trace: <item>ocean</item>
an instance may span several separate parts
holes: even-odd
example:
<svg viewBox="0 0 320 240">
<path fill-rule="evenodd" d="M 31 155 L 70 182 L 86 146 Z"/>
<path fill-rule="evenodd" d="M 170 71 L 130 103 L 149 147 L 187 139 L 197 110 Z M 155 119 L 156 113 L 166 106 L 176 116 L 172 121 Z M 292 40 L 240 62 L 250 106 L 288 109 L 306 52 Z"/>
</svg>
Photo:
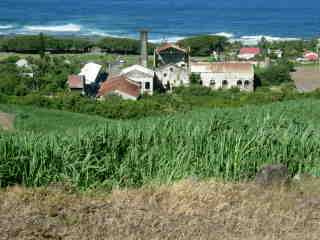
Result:
<svg viewBox="0 0 320 240">
<path fill-rule="evenodd" d="M 15 34 L 36 34 L 41 32 L 54 35 L 110 36 L 125 37 L 138 37 L 137 31 L 142 28 L 149 28 L 151 41 L 172 41 L 193 35 L 202 34 L 222 35 L 230 38 L 250 41 L 254 41 L 264 36 L 271 40 L 320 37 L 320 0 L 314 0 L 200 0 L 182 0 L 178 1 L 168 0 L 0 0 L 0 35 Z"/>
</svg>

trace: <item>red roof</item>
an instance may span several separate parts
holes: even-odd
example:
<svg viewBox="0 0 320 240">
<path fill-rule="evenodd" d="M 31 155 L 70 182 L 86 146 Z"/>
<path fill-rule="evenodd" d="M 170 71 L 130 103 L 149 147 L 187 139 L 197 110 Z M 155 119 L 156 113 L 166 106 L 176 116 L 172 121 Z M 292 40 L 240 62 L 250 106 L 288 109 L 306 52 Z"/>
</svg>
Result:
<svg viewBox="0 0 320 240">
<path fill-rule="evenodd" d="M 127 94 L 136 98 L 140 96 L 140 92 L 141 88 L 140 84 L 134 82 L 130 80 L 125 76 L 121 75 L 122 76 L 116 76 L 109 79 L 102 84 L 98 92 L 97 96 L 104 96 L 115 91 L 118 91 Z"/>
<path fill-rule="evenodd" d="M 69 88 L 74 89 L 83 89 L 84 87 L 84 82 L 82 78 L 83 77 L 81 77 L 77 75 L 69 75 L 68 78 L 68 84 Z"/>
<path fill-rule="evenodd" d="M 305 53 L 304 57 L 310 61 L 317 61 L 319 57 L 320 56 L 316 53 L 312 52 L 308 52 L 306 53 Z"/>
<path fill-rule="evenodd" d="M 159 53 L 170 48 L 173 48 L 183 52 L 187 52 L 186 50 L 176 45 L 169 43 L 167 43 L 156 49 L 156 52 Z"/>
<path fill-rule="evenodd" d="M 241 48 L 240 50 L 240 54 L 250 54 L 259 55 L 261 52 L 260 48 Z"/>
</svg>

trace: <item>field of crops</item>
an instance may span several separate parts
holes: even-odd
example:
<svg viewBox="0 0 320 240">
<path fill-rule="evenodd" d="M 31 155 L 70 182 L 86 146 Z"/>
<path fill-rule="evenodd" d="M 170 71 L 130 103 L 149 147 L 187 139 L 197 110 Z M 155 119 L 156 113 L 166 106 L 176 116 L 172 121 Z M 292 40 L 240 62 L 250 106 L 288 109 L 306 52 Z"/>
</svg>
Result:
<svg viewBox="0 0 320 240">
<path fill-rule="evenodd" d="M 198 110 L 188 113 L 126 121 L 104 121 L 92 118 L 91 124 L 79 124 L 74 120 L 74 126 L 80 127 L 71 135 L 65 135 L 66 130 L 61 127 L 63 120 L 50 122 L 50 127 L 60 126 L 59 130 L 46 133 L 35 131 L 30 131 L 30 124 L 28 131 L 17 131 L 13 133 L 3 132 L 0 136 L 0 187 L 16 184 L 22 184 L 28 186 L 38 186 L 62 181 L 84 189 L 97 187 L 110 188 L 117 186 L 138 186 L 151 183 L 168 183 L 185 178 L 216 178 L 234 181 L 251 179 L 262 165 L 269 163 L 283 163 L 287 165 L 291 173 L 306 172 L 315 175 L 320 175 L 320 100 L 310 100 L 291 101 L 263 106 L 255 106 L 233 109 Z M 72 125 L 66 116 L 65 122 Z M 80 123 L 82 115 L 78 114 Z M 22 117 L 20 124 L 24 126 Z M 32 122 L 27 117 L 25 121 Z"/>
</svg>

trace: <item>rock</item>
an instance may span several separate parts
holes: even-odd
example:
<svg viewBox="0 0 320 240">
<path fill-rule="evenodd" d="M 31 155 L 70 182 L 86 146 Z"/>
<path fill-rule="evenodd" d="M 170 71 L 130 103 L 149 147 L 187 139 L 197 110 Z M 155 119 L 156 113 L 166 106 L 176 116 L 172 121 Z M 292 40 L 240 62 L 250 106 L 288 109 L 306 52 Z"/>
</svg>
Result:
<svg viewBox="0 0 320 240">
<path fill-rule="evenodd" d="M 257 174 L 255 180 L 256 183 L 261 185 L 265 185 L 282 184 L 288 183 L 289 179 L 289 173 L 288 169 L 285 165 L 281 164 L 277 164 L 273 165 L 267 165 L 261 168 L 259 172 Z"/>
</svg>

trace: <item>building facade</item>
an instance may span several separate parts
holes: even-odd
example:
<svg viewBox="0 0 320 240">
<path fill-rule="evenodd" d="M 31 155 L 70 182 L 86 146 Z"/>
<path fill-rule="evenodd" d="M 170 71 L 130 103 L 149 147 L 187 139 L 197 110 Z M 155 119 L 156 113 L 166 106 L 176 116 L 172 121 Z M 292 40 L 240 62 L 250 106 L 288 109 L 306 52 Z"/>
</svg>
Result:
<svg viewBox="0 0 320 240">
<path fill-rule="evenodd" d="M 229 89 L 234 87 L 238 88 L 243 91 L 254 91 L 254 69 L 253 65 L 249 63 L 233 62 L 203 63 L 199 62 L 197 63 L 191 63 L 191 73 L 199 75 L 203 86 L 212 88 L 213 89 Z"/>
<path fill-rule="evenodd" d="M 165 90 L 171 90 L 176 87 L 185 86 L 189 86 L 190 82 L 189 75 L 189 73 L 186 67 L 181 67 L 177 65 L 173 64 L 169 64 L 158 68 L 156 71 L 157 78 Z"/>
<path fill-rule="evenodd" d="M 140 84 L 141 88 L 141 94 L 147 94 L 151 95 L 153 94 L 156 87 L 155 86 L 155 72 L 152 70 L 147 68 L 140 65 L 134 65 L 129 67 L 122 70 L 120 74 L 120 75 L 124 75 L 131 80 L 135 82 Z"/>
<path fill-rule="evenodd" d="M 189 50 L 184 49 L 176 45 L 168 43 L 166 43 L 160 47 L 155 49 L 154 56 L 154 67 L 157 68 L 165 65 L 172 64 L 176 64 L 182 67 L 188 67 L 189 65 Z"/>
</svg>

